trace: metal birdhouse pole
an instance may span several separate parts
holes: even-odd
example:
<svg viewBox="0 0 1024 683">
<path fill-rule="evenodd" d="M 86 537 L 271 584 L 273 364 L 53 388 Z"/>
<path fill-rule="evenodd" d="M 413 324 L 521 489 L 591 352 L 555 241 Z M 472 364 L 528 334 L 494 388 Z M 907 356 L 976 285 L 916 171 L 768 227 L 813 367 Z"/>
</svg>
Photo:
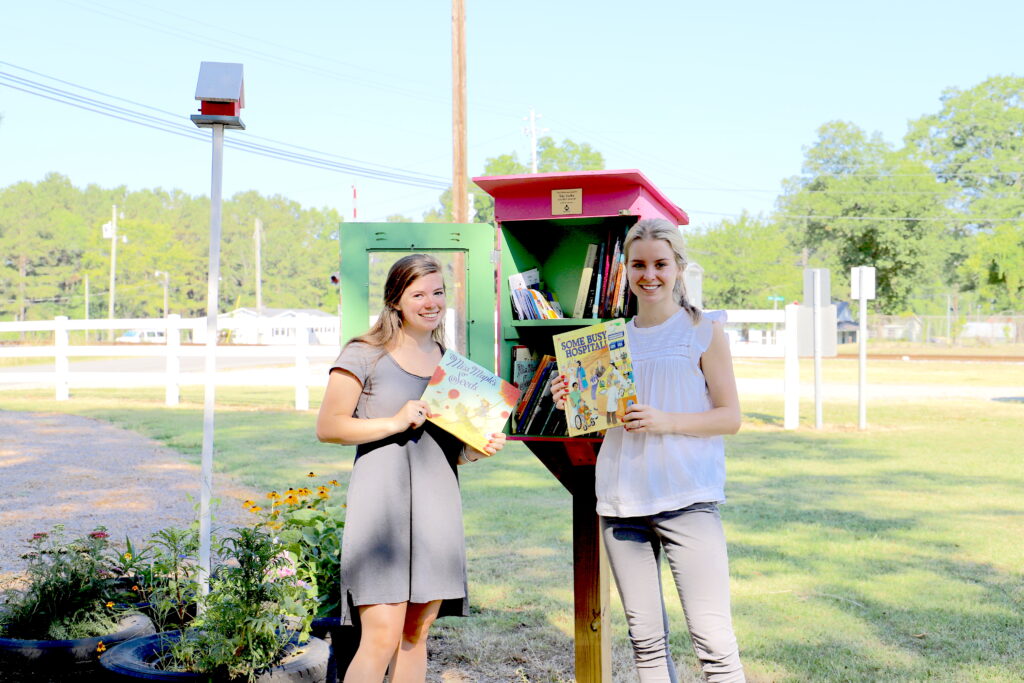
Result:
<svg viewBox="0 0 1024 683">
<path fill-rule="evenodd" d="M 205 359 L 204 417 L 201 464 L 200 519 L 199 541 L 200 593 L 208 595 L 211 566 L 212 526 L 211 508 L 214 443 L 214 417 L 216 377 L 216 347 L 218 339 L 219 285 L 222 202 L 223 150 L 224 128 L 245 129 L 239 115 L 244 103 L 243 68 L 241 64 L 202 61 L 195 98 L 201 101 L 200 114 L 189 117 L 199 127 L 212 128 L 211 203 Z"/>
</svg>

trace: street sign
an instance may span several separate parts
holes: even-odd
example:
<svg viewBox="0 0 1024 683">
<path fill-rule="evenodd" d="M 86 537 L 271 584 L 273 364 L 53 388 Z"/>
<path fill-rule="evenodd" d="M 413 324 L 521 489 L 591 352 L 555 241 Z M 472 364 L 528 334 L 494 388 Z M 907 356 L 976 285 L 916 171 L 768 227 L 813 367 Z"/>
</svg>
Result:
<svg viewBox="0 0 1024 683">
<path fill-rule="evenodd" d="M 850 279 L 851 287 L 851 299 L 856 300 L 872 300 L 876 298 L 875 285 L 875 268 L 870 266 L 852 267 Z"/>
</svg>

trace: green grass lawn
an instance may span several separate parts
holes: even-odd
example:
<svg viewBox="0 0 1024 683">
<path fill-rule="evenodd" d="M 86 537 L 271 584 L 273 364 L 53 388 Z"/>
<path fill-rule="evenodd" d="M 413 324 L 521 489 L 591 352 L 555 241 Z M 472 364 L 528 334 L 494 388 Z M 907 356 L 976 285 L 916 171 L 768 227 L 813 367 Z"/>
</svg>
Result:
<svg viewBox="0 0 1024 683">
<path fill-rule="evenodd" d="M 876 339 L 868 339 L 868 354 L 927 356 L 964 356 L 987 357 L 997 356 L 1002 357 L 1017 357 L 1024 361 L 1024 343 L 989 343 L 977 340 L 965 339 L 958 344 L 952 346 L 940 343 L 928 344 L 917 342 Z M 839 344 L 837 348 L 840 354 L 859 354 L 859 347 L 857 343 Z"/>
<path fill-rule="evenodd" d="M 1019 362 L 919 360 L 908 361 L 871 358 L 867 362 L 867 382 L 872 385 L 901 384 L 977 386 L 1019 387 L 1024 392 L 1024 357 Z M 747 358 L 735 358 L 734 363 L 737 376 L 749 378 L 783 378 L 783 359 Z M 857 385 L 859 376 L 859 360 L 847 358 L 830 358 L 822 360 L 823 382 Z M 814 379 L 813 358 L 800 359 L 800 378 L 803 383 L 812 383 Z"/>
<path fill-rule="evenodd" d="M 730 549 L 735 624 L 750 681 L 1021 681 L 1024 672 L 1024 403 L 974 400 L 871 403 L 869 431 L 856 431 L 856 402 L 825 404 L 825 430 L 782 431 L 782 399 L 746 400 L 744 430 L 728 439 L 729 503 L 722 508 Z M 431 645 L 433 669 L 459 673 L 465 681 L 568 681 L 572 670 L 572 621 L 570 497 L 522 444 L 511 444 L 498 457 L 461 468 L 474 619 L 440 621 Z M 216 468 L 262 490 L 296 485 L 309 470 L 347 481 L 352 449 L 318 444 L 313 435 L 314 412 L 293 412 L 290 391 L 223 388 L 218 393 Z M 202 426 L 201 392 L 183 391 L 183 406 L 164 408 L 161 390 L 75 392 L 73 400 L 57 404 L 49 391 L 0 393 L 0 409 L 72 412 L 113 422 L 163 442 L 198 461 Z M 633 681 L 621 608 L 613 592 L 614 681 Z M 677 598 L 670 594 L 671 648 L 692 681 L 695 667 Z M 802 415 L 812 417 L 811 403 L 803 404 Z"/>
</svg>

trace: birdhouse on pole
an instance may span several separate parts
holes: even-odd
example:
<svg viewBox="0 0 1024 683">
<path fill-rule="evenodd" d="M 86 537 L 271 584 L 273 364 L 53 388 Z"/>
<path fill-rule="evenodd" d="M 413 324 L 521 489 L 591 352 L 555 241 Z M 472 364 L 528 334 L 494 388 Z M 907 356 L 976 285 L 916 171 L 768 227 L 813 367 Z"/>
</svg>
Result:
<svg viewBox="0 0 1024 683">
<path fill-rule="evenodd" d="M 235 63 L 205 62 L 201 64 L 195 96 L 201 103 L 200 114 L 192 115 L 191 120 L 199 127 L 210 127 L 219 123 L 230 129 L 245 129 L 240 117 L 240 111 L 244 106 L 243 65 Z"/>
</svg>

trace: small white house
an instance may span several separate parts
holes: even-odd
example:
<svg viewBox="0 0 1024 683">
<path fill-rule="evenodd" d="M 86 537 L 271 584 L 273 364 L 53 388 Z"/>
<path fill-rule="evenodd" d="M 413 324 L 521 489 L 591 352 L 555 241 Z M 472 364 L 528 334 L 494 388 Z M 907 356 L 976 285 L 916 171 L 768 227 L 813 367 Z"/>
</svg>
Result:
<svg viewBox="0 0 1024 683">
<path fill-rule="evenodd" d="M 218 327 L 227 342 L 237 344 L 294 345 L 296 341 L 295 335 L 296 323 L 300 318 L 304 318 L 309 344 L 338 345 L 340 334 L 339 317 L 316 309 L 296 309 L 262 308 L 262 315 L 254 308 L 243 307 L 218 316 Z"/>
</svg>

